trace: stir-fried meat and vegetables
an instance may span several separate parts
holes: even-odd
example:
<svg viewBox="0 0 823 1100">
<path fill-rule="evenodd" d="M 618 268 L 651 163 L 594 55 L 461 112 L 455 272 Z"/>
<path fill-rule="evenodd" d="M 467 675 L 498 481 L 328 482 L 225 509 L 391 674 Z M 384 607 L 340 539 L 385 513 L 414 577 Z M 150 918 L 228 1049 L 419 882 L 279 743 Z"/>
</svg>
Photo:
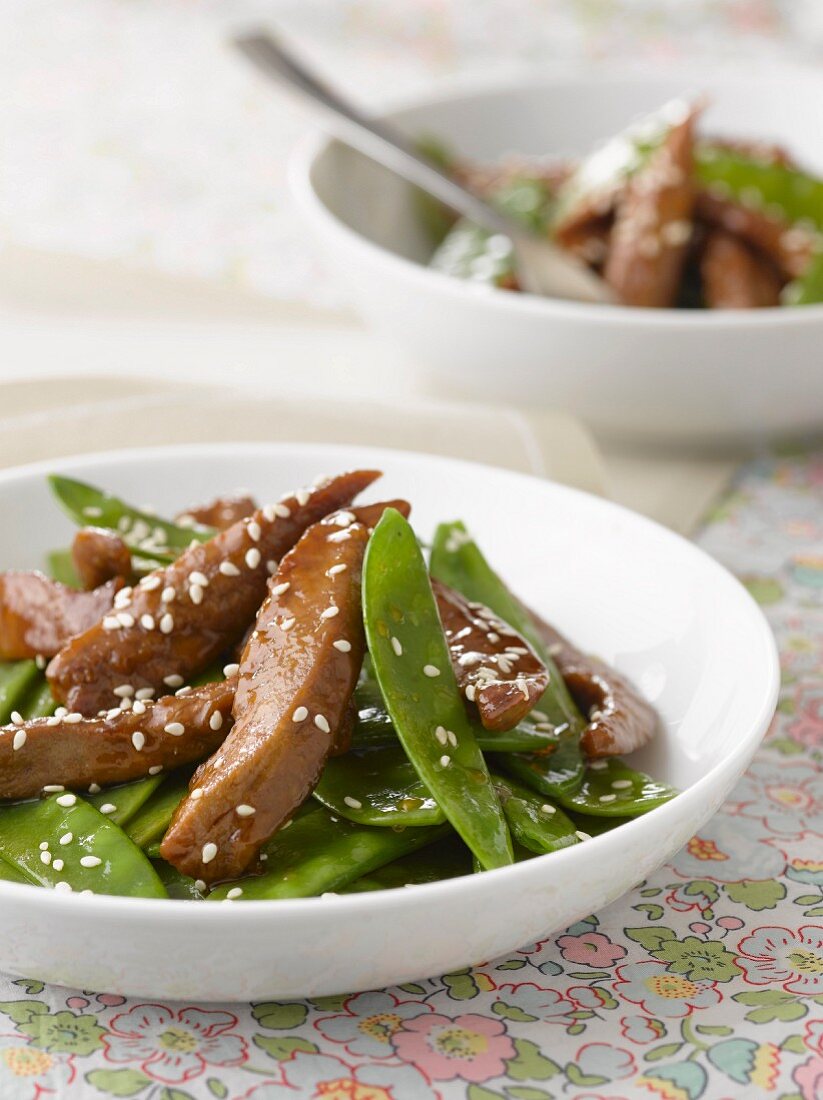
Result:
<svg viewBox="0 0 823 1100">
<path fill-rule="evenodd" d="M 667 801 L 676 792 L 619 760 L 654 737 L 657 716 L 628 680 L 598 659 L 586 656 L 518 600 L 491 567 L 461 522 L 440 525 L 427 560 L 409 520 L 411 505 L 402 499 L 362 505 L 355 500 L 380 474 L 362 469 L 329 478 L 263 507 L 244 493 L 188 509 L 165 521 L 78 481 L 50 479 L 61 505 L 80 526 L 71 549 L 49 556 L 59 581 L 40 572 L 0 574 L 0 878 L 67 891 L 216 900 L 283 898 L 381 889 L 490 869 L 571 846 Z"/>
<path fill-rule="evenodd" d="M 721 140 L 701 133 L 699 109 L 676 102 L 629 128 L 580 161 L 552 165 L 525 158 L 512 158 L 494 168 L 464 161 L 437 143 L 423 143 L 423 148 L 454 175 L 533 230 L 546 235 L 601 275 L 620 304 L 647 307 L 733 309 L 823 303 L 823 179 L 795 163 L 783 148 L 762 143 Z M 422 194 L 419 202 L 437 246 L 430 264 L 437 270 L 482 284 L 518 290 L 509 241 L 455 217 Z"/>
</svg>

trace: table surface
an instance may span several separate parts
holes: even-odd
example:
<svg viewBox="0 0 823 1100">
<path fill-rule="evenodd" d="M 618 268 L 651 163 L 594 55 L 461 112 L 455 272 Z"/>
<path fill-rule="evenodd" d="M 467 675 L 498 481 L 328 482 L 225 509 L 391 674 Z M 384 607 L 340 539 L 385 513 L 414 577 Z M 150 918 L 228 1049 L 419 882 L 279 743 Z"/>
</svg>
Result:
<svg viewBox="0 0 823 1100">
<path fill-rule="evenodd" d="M 779 639 L 784 683 L 776 720 L 754 763 L 719 813 L 661 870 L 613 905 L 557 935 L 475 968 L 393 989 L 317 1000 L 236 1005 L 144 1004 L 114 996 L 44 987 L 35 980 L 0 980 L 0 1094 L 6 1100 L 38 1100 L 43 1093 L 64 1097 L 133 1096 L 148 1100 L 275 1100 L 288 1085 L 296 1098 L 342 1100 L 632 1100 L 651 1096 L 672 1100 L 772 1097 L 782 1100 L 820 1100 L 823 1083 L 823 562 L 823 453 L 750 464 L 740 473 L 730 493 L 716 505 L 697 541 L 738 575 L 763 607 Z"/>
</svg>

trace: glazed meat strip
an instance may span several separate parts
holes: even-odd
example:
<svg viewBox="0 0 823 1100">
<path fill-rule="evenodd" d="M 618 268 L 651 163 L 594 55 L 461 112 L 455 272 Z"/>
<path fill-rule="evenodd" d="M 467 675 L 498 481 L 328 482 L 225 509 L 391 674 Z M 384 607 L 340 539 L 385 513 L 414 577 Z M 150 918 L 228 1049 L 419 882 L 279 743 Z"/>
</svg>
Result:
<svg viewBox="0 0 823 1100">
<path fill-rule="evenodd" d="M 88 590 L 94 589 L 117 577 L 121 578 L 125 584 L 132 576 L 132 561 L 131 552 L 122 538 L 112 530 L 96 527 L 84 527 L 75 534 L 71 549 L 72 562 L 84 588 Z"/>
<path fill-rule="evenodd" d="M 216 750 L 232 726 L 231 710 L 237 679 L 204 685 L 179 696 L 171 695 L 152 702 L 135 700 L 129 709 L 115 708 L 101 717 L 85 718 L 61 710 L 54 716 L 0 727 L 0 799 L 20 799 L 36 797 L 49 785 L 85 790 L 92 784 L 106 786 L 134 780 L 199 760 Z"/>
<path fill-rule="evenodd" d="M 761 207 L 748 206 L 710 190 L 702 190 L 697 197 L 697 216 L 712 227 L 723 229 L 728 233 L 739 238 L 767 257 L 785 280 L 801 277 L 805 273 L 815 251 L 816 241 L 814 232 L 790 224 L 782 218 L 774 216 Z"/>
<path fill-rule="evenodd" d="M 458 683 L 465 697 L 476 705 L 482 725 L 489 730 L 504 731 L 514 728 L 535 706 L 549 684 L 548 670 L 524 639 L 482 605 L 470 602 L 457 592 L 434 579 L 432 585 Z"/>
<path fill-rule="evenodd" d="M 183 873 L 210 883 L 239 877 L 255 859 L 260 848 L 309 796 L 333 747 L 340 726 L 346 719 L 366 648 L 360 600 L 361 568 L 370 529 L 385 505 L 355 512 L 337 512 L 311 527 L 279 565 L 240 664 L 239 682 L 234 705 L 235 726 L 219 752 L 194 773 L 189 795 L 178 808 L 161 845 L 161 856 Z"/>
<path fill-rule="evenodd" d="M 778 306 L 780 301 L 781 280 L 771 265 L 764 259 L 758 256 L 738 238 L 721 230 L 714 230 L 708 234 L 700 260 L 700 271 L 705 301 L 708 308 L 721 309 L 772 307 Z"/>
<path fill-rule="evenodd" d="M 657 717 L 654 710 L 627 679 L 598 658 L 585 655 L 554 628 L 532 612 L 541 634 L 558 669 L 575 701 L 589 721 L 581 737 L 582 748 L 587 757 L 594 758 L 630 753 L 646 744 L 654 737 L 657 727 Z"/>
<path fill-rule="evenodd" d="M 683 121 L 673 127 L 660 147 L 651 154 L 646 164 L 631 177 L 618 203 L 615 221 L 603 274 L 606 281 L 615 291 L 620 301 L 627 305 L 646 307 L 669 307 L 675 304 L 691 237 L 695 197 L 693 182 L 693 132 L 694 114 L 690 113 Z"/>
<path fill-rule="evenodd" d="M 115 578 L 91 591 L 77 591 L 51 579 L 39 572 L 12 572 L 0 574 L 0 659 L 7 660 L 54 656 L 75 636 L 85 631 L 112 609 L 118 591 L 124 582 Z"/>
<path fill-rule="evenodd" d="M 349 502 L 379 476 L 379 472 L 365 470 L 342 474 L 310 490 L 301 490 L 273 505 L 266 506 L 204 543 L 191 545 L 175 562 L 146 576 L 133 589 L 121 591 L 116 610 L 70 641 L 49 665 L 47 675 L 55 698 L 72 710 L 90 716 L 117 703 L 116 688 L 152 688 L 160 694 L 167 687 L 178 687 L 206 668 L 241 637 L 265 597 L 268 576 L 276 570 L 278 562 L 310 525 Z"/>
<path fill-rule="evenodd" d="M 219 530 L 224 530 L 240 520 L 250 517 L 259 508 L 254 499 L 246 494 L 239 493 L 218 497 L 207 503 L 190 508 L 175 517 L 175 522 L 182 526 L 204 525 Z"/>
</svg>

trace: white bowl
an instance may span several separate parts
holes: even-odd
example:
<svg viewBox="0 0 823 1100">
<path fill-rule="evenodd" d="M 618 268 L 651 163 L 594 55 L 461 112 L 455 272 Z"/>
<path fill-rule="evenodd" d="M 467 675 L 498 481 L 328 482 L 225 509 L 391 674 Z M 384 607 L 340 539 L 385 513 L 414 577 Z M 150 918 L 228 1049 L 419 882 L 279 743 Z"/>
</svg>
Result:
<svg viewBox="0 0 823 1100">
<path fill-rule="evenodd" d="M 412 190 L 395 175 L 339 144 L 318 135 L 302 145 L 293 159 L 292 186 L 312 229 L 355 306 L 369 323 L 412 353 L 414 364 L 445 390 L 479 398 L 566 406 L 603 432 L 647 440 L 727 443 L 798 432 L 823 424 L 823 374 L 817 366 L 823 334 L 823 306 L 776 310 L 714 312 L 635 309 L 578 304 L 480 287 L 425 268 L 432 248 L 416 214 Z M 563 157 L 585 153 L 633 119 L 686 92 L 705 92 L 711 99 L 701 125 L 704 133 L 780 141 L 811 169 L 823 174 L 823 76 L 810 70 L 792 69 L 767 76 L 696 74 L 694 69 L 661 75 L 538 76 L 513 83 L 463 84 L 386 114 L 408 134 L 440 135 L 464 155 L 492 162 L 508 151 Z"/>
<path fill-rule="evenodd" d="M 1 567 L 30 568 L 70 537 L 71 528 L 51 498 L 44 479 L 55 467 L 167 512 L 222 489 L 245 485 L 265 500 L 318 474 L 362 464 L 386 470 L 376 494 L 410 496 L 418 530 L 427 535 L 440 519 L 463 517 L 511 584 L 582 646 L 597 652 L 629 674 L 658 708 L 664 725 L 658 739 L 632 761 L 683 790 L 673 801 L 616 830 L 575 847 L 489 873 L 384 893 L 269 902 L 203 903 L 70 895 L 0 881 L 0 971 L 83 988 L 161 998 L 221 1000 L 324 995 L 380 987 L 476 964 L 544 936 L 613 901 L 674 853 L 718 807 L 751 758 L 774 711 L 779 669 L 771 632 L 758 608 L 738 582 L 700 550 L 655 524 L 603 500 L 533 478 L 467 463 L 400 452 L 312 445 L 239 444 L 126 451 L 22 468 L 0 474 L 0 512 L 17 520 L 4 526 L 0 544 Z"/>
</svg>

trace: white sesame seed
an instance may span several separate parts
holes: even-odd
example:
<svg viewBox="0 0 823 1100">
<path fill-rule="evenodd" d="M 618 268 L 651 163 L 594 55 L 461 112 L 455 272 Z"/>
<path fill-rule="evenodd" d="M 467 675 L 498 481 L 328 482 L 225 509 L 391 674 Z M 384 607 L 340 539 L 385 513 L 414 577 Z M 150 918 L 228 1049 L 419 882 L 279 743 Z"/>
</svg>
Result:
<svg viewBox="0 0 823 1100">
<path fill-rule="evenodd" d="M 223 714 L 219 711 L 214 711 L 210 717 L 209 722 L 210 728 L 215 731 L 219 730 L 223 724 Z"/>
<path fill-rule="evenodd" d="M 57 797 L 56 801 L 59 806 L 66 808 L 73 807 L 77 802 L 76 796 L 72 793 L 66 793 Z"/>
<path fill-rule="evenodd" d="M 119 611 L 116 617 L 120 625 L 125 628 L 130 628 L 134 626 L 135 620 L 133 616 L 129 613 L 124 611 Z"/>
<path fill-rule="evenodd" d="M 152 591 L 161 586 L 162 582 L 161 576 L 158 574 L 150 574 L 142 579 L 140 582 L 140 587 L 145 591 Z"/>
<path fill-rule="evenodd" d="M 295 491 L 294 496 L 300 506 L 305 506 L 311 496 L 311 492 L 304 488 L 302 488 Z"/>
<path fill-rule="evenodd" d="M 55 715 L 48 718 L 46 722 L 46 726 L 53 727 L 61 724 L 62 719 Z"/>
<path fill-rule="evenodd" d="M 169 613 L 165 613 L 160 620 L 159 626 L 160 632 L 166 635 L 172 633 L 174 626 L 174 621 L 173 616 Z"/>
<path fill-rule="evenodd" d="M 20 729 L 15 732 L 12 745 L 13 751 L 17 751 L 23 748 L 27 740 L 27 734 L 24 729 Z"/>
<path fill-rule="evenodd" d="M 440 759 L 441 766 L 446 767 L 450 765 L 451 759 L 449 755 L 443 755 Z"/>
<path fill-rule="evenodd" d="M 447 734 L 448 743 L 452 748 L 457 747 L 457 738 L 456 734 L 452 731 L 448 729 Z"/>
<path fill-rule="evenodd" d="M 66 788 L 62 785 L 56 785 L 46 785 L 42 788 L 45 793 L 56 793 L 63 792 Z"/>
<path fill-rule="evenodd" d="M 127 684 L 122 684 L 112 690 L 114 694 L 122 698 L 133 696 L 135 691 L 134 686 Z"/>
<path fill-rule="evenodd" d="M 326 572 L 326 576 L 332 577 L 340 574 L 347 570 L 347 564 L 343 563 L 339 563 L 329 568 Z"/>
<path fill-rule="evenodd" d="M 622 780 L 616 780 L 611 783 L 611 787 L 615 790 L 621 790 L 630 789 L 632 786 L 632 781 L 624 779 Z"/>
<path fill-rule="evenodd" d="M 183 685 L 184 681 L 183 675 L 176 674 L 172 674 L 163 678 L 163 683 L 169 687 L 175 689 Z"/>
<path fill-rule="evenodd" d="M 595 771 L 600 771 L 605 770 L 608 766 L 607 762 L 603 760 L 591 760 L 588 765 L 589 769 Z"/>
<path fill-rule="evenodd" d="M 341 652 L 347 653 L 351 651 L 351 643 L 344 639 L 340 639 L 333 642 L 334 648 Z"/>
<path fill-rule="evenodd" d="M 492 643 L 495 644 L 500 641 L 500 637 L 497 633 L 489 631 L 487 635 L 488 640 Z"/>
<path fill-rule="evenodd" d="M 65 846 L 71 843 L 73 839 L 73 833 L 69 831 L 64 834 L 60 837 L 59 842 L 60 846 Z"/>
<path fill-rule="evenodd" d="M 52 854 L 47 850 L 43 850 L 40 854 L 40 859 L 41 863 L 47 865 L 51 864 L 52 858 Z"/>
<path fill-rule="evenodd" d="M 209 863 L 214 859 L 218 852 L 217 845 L 212 842 L 207 842 L 202 849 L 202 861 L 205 865 Z"/>
<path fill-rule="evenodd" d="M 252 547 L 246 552 L 244 561 L 249 569 L 255 569 L 259 566 L 261 559 L 260 551 L 256 547 Z"/>
<path fill-rule="evenodd" d="M 260 540 L 261 534 L 261 529 L 259 524 L 255 520 L 250 520 L 247 525 L 247 532 L 252 541 L 256 542 Z"/>
<path fill-rule="evenodd" d="M 131 605 L 132 590 L 128 588 L 119 591 L 115 596 L 113 603 L 114 608 L 117 610 L 122 610 Z"/>
<path fill-rule="evenodd" d="M 234 900 L 242 896 L 244 890 L 240 887 L 233 887 L 228 891 L 226 896 L 227 900 Z"/>
<path fill-rule="evenodd" d="M 339 609 L 336 605 L 331 605 L 322 612 L 321 611 L 320 618 L 326 620 L 336 617 L 339 613 Z"/>
<path fill-rule="evenodd" d="M 47 662 L 45 657 L 41 654 L 37 654 L 35 657 L 35 661 L 36 667 L 41 670 L 45 669 Z"/>
<path fill-rule="evenodd" d="M 151 777 L 161 773 L 163 770 L 163 765 L 155 765 L 148 768 L 148 773 Z"/>
<path fill-rule="evenodd" d="M 56 882 L 53 888 L 56 892 L 67 893 L 72 892 L 72 887 L 68 882 L 62 881 Z"/>
<path fill-rule="evenodd" d="M 237 663 L 231 663 L 224 666 L 223 671 L 224 676 L 229 679 L 238 674 L 240 665 Z"/>
<path fill-rule="evenodd" d="M 197 800 L 203 796 L 203 788 L 197 787 L 190 791 L 189 797 L 193 800 Z"/>
<path fill-rule="evenodd" d="M 272 559 L 268 559 L 266 563 L 266 568 L 269 575 L 273 576 L 277 572 L 278 566 L 278 562 Z"/>
<path fill-rule="evenodd" d="M 424 675 L 430 678 L 434 678 L 440 676 L 440 671 L 437 667 L 430 664 L 426 664 L 423 669 Z"/>
<path fill-rule="evenodd" d="M 353 809 L 362 809 L 362 802 L 351 796 L 345 795 L 343 800 L 346 805 Z"/>
<path fill-rule="evenodd" d="M 248 804 L 241 804 L 236 807 L 236 814 L 241 817 L 247 817 L 252 816 L 256 813 L 255 807 Z"/>
<path fill-rule="evenodd" d="M 145 613 L 140 618 L 140 623 L 143 628 L 148 631 L 153 631 L 155 628 L 155 619 L 151 614 Z"/>
<path fill-rule="evenodd" d="M 327 536 L 327 542 L 334 543 L 341 543 L 345 541 L 349 541 L 351 537 L 351 534 L 348 529 L 343 529 L 341 530 L 335 531 Z"/>
<path fill-rule="evenodd" d="M 147 708 L 144 702 L 140 700 L 135 700 L 132 707 L 132 712 L 135 714 L 141 715 L 146 712 Z"/>
<path fill-rule="evenodd" d="M 355 522 L 356 517 L 351 511 L 340 511 L 334 518 L 335 523 L 340 526 L 348 526 Z"/>
<path fill-rule="evenodd" d="M 296 622 L 296 617 L 287 617 L 282 619 L 279 625 L 281 630 L 286 631 L 290 630 L 294 626 Z"/>
<path fill-rule="evenodd" d="M 323 732 L 326 733 L 330 733 L 330 726 L 328 720 L 321 714 L 315 715 L 314 722 L 315 726 Z"/>
<path fill-rule="evenodd" d="M 120 625 L 119 620 L 114 616 L 108 615 L 103 618 L 102 623 L 103 629 L 109 631 L 119 629 Z"/>
<path fill-rule="evenodd" d="M 403 652 L 403 648 L 401 643 L 397 637 L 392 636 L 391 641 L 391 645 L 394 652 L 397 657 L 402 656 Z"/>
<path fill-rule="evenodd" d="M 575 834 L 578 839 L 582 841 L 592 839 L 591 835 L 581 830 L 577 830 Z"/>
<path fill-rule="evenodd" d="M 232 561 L 222 561 L 218 568 L 221 574 L 228 577 L 235 577 L 240 575 L 240 570 Z"/>
<path fill-rule="evenodd" d="M 555 814 L 557 812 L 556 807 L 547 803 L 540 806 L 540 810 L 544 813 L 551 815 Z"/>
<path fill-rule="evenodd" d="M 133 704 L 132 699 L 127 697 L 127 698 L 121 698 L 118 710 L 121 711 L 127 711 L 131 709 Z"/>
<path fill-rule="evenodd" d="M 61 858 L 53 859 L 52 866 L 53 870 L 57 872 L 61 872 L 64 868 L 64 862 Z"/>
<path fill-rule="evenodd" d="M 446 729 L 442 725 L 438 725 L 435 730 L 435 737 L 440 744 L 444 746 L 448 743 L 448 735 Z"/>
<path fill-rule="evenodd" d="M 102 862 L 102 858 L 92 855 L 88 855 L 81 857 L 79 861 L 81 866 L 85 868 L 94 868 L 100 865 Z"/>
<path fill-rule="evenodd" d="M 98 794 L 100 792 L 101 788 L 99 784 L 92 782 L 88 788 L 88 793 L 94 795 Z"/>
<path fill-rule="evenodd" d="M 174 601 L 176 594 L 175 588 L 171 586 L 166 586 L 163 590 L 160 598 L 162 603 L 168 603 Z"/>
<path fill-rule="evenodd" d="M 185 728 L 183 724 L 179 722 L 172 722 L 165 725 L 164 730 L 166 733 L 172 736 L 182 736 L 185 732 Z"/>
<path fill-rule="evenodd" d="M 47 841 L 42 841 L 39 845 L 39 850 L 42 851 L 46 851 L 49 847 L 49 842 Z"/>
<path fill-rule="evenodd" d="M 606 794 L 599 796 L 599 802 L 603 803 L 607 803 L 615 801 L 617 799 L 617 795 L 612 793 L 613 794 Z"/>
<path fill-rule="evenodd" d="M 277 503 L 272 506 L 275 515 L 280 518 L 289 518 L 291 515 L 291 509 L 286 505 L 282 503 Z"/>
<path fill-rule="evenodd" d="M 205 881 L 197 879 L 194 884 L 197 891 L 201 893 L 205 891 L 207 887 Z"/>
<path fill-rule="evenodd" d="M 476 692 L 476 685 L 472 684 L 468 684 L 465 689 L 465 695 L 467 700 L 474 703 Z"/>
<path fill-rule="evenodd" d="M 293 713 L 292 718 L 294 722 L 303 722 L 308 716 L 308 709 L 304 706 L 298 706 Z"/>
<path fill-rule="evenodd" d="M 189 589 L 189 596 L 193 604 L 200 605 L 203 599 L 203 588 L 197 585 L 192 585 Z"/>
<path fill-rule="evenodd" d="M 272 585 L 271 591 L 272 595 L 278 596 L 284 594 L 290 587 L 290 582 L 286 581 L 273 586 Z"/>
<path fill-rule="evenodd" d="M 131 741 L 136 751 L 140 752 L 144 748 L 145 742 L 145 735 L 140 731 L 136 731 L 132 734 Z"/>
<path fill-rule="evenodd" d="M 203 588 L 208 587 L 209 581 L 206 575 L 200 571 L 194 571 L 189 574 L 188 580 L 190 585 L 196 585 Z"/>
<path fill-rule="evenodd" d="M 55 712 L 55 716 L 60 718 L 64 718 L 68 713 L 67 707 L 61 706 L 56 708 Z"/>
</svg>

